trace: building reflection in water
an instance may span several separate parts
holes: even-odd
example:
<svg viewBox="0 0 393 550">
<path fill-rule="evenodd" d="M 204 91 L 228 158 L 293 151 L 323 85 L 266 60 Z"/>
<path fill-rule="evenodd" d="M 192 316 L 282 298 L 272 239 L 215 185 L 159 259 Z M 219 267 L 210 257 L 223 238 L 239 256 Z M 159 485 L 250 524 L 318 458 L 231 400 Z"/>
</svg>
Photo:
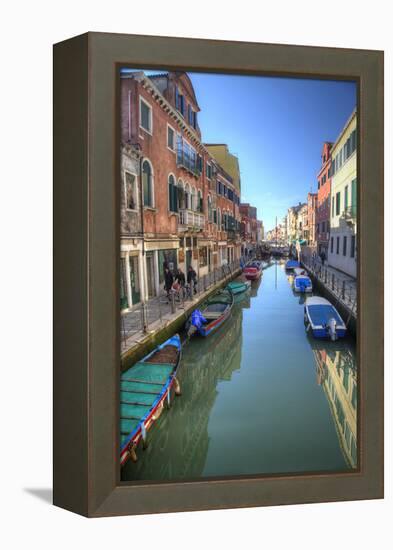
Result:
<svg viewBox="0 0 393 550">
<path fill-rule="evenodd" d="M 205 339 L 196 337 L 187 344 L 187 353 L 183 355 L 180 377 L 182 396 L 177 398 L 172 408 L 164 413 L 151 432 L 151 443 L 147 449 L 139 454 L 139 459 L 137 463 L 128 462 L 122 471 L 122 480 L 168 480 L 201 477 L 205 465 L 209 444 L 208 425 L 210 414 L 218 393 L 216 387 L 219 381 L 230 381 L 233 372 L 240 369 L 242 342 L 242 307 L 250 307 L 250 297 L 246 298 L 234 307 L 230 318 L 217 334 Z"/>
<path fill-rule="evenodd" d="M 354 346 L 346 340 L 341 342 L 327 342 L 314 339 L 310 336 L 309 341 L 314 353 L 316 364 L 317 383 L 324 389 L 335 424 L 337 433 L 342 450 L 348 465 L 352 468 L 357 468 L 357 378 L 356 355 Z"/>
</svg>

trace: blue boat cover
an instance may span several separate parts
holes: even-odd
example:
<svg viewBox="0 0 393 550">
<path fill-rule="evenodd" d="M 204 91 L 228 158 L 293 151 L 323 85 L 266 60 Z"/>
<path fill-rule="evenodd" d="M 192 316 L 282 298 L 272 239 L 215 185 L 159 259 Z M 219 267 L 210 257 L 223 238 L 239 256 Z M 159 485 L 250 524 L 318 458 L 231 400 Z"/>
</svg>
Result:
<svg viewBox="0 0 393 550">
<path fill-rule="evenodd" d="M 312 286 L 310 278 L 306 276 L 297 276 L 295 279 L 295 287 L 299 287 L 300 289 L 304 289 L 308 288 Z"/>
<path fill-rule="evenodd" d="M 286 268 L 295 268 L 300 267 L 300 263 L 298 261 L 294 260 L 288 260 L 286 263 Z"/>
<path fill-rule="evenodd" d="M 326 326 L 328 322 L 331 318 L 334 318 L 339 326 L 343 326 L 343 322 L 336 310 L 332 307 L 334 306 L 320 304 L 322 305 L 312 305 L 308 306 L 308 310 L 314 326 Z"/>
<path fill-rule="evenodd" d="M 207 321 L 203 316 L 200 310 L 198 309 L 197 309 L 192 312 L 191 321 L 192 325 L 199 329 L 203 326 L 203 324 L 207 323 Z"/>
</svg>

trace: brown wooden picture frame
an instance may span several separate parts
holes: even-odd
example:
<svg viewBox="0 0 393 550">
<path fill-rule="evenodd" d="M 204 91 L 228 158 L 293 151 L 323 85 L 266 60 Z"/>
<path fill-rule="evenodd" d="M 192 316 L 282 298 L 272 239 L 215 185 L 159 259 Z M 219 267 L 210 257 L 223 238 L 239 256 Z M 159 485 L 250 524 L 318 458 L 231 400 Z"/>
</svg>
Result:
<svg viewBox="0 0 393 550">
<path fill-rule="evenodd" d="M 383 52 L 373 51 L 98 33 L 88 33 L 54 45 L 54 410 L 53 414 L 54 444 L 54 505 L 91 517 L 347 500 L 383 498 L 383 79 Z M 121 64 L 135 67 L 333 79 L 355 80 L 358 84 L 358 111 L 359 141 L 358 170 L 359 202 L 358 289 L 360 305 L 358 313 L 359 400 L 359 469 L 345 473 L 254 476 L 169 482 L 121 483 L 118 450 L 119 337 L 119 196 L 118 82 L 118 69 Z"/>
</svg>

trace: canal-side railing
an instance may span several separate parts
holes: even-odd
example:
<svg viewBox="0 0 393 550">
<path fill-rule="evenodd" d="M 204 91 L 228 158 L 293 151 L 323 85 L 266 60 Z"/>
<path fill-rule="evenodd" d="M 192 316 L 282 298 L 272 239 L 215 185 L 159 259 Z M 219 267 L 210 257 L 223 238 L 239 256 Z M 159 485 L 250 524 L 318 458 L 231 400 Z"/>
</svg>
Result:
<svg viewBox="0 0 393 550">
<path fill-rule="evenodd" d="M 187 285 L 176 290 L 172 290 L 167 293 L 162 289 L 158 296 L 153 297 L 144 303 L 140 303 L 136 305 L 129 311 L 121 314 L 120 323 L 122 352 L 129 348 L 128 338 L 135 337 L 139 333 L 142 335 L 147 333 L 150 329 L 151 325 L 155 324 L 154 328 L 158 328 L 169 320 L 173 314 L 179 311 L 187 309 L 193 299 L 198 299 L 201 295 L 212 287 L 235 273 L 240 268 L 240 263 L 238 260 L 213 269 L 208 273 L 197 279 L 195 284 Z M 158 327 L 155 323 L 159 322 Z"/>
<path fill-rule="evenodd" d="M 356 280 L 329 268 L 329 266 L 324 266 L 319 260 L 307 257 L 302 257 L 302 263 L 311 274 L 336 297 L 338 301 L 345 305 L 351 315 L 355 318 L 357 317 L 357 289 Z"/>
</svg>

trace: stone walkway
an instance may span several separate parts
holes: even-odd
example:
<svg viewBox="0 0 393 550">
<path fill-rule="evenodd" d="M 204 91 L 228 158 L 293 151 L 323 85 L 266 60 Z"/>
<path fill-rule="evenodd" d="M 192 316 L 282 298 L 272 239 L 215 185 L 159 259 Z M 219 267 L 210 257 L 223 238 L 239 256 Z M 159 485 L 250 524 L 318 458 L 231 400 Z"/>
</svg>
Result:
<svg viewBox="0 0 393 550">
<path fill-rule="evenodd" d="M 195 305 L 195 303 L 208 294 L 210 289 L 220 282 L 231 278 L 240 271 L 237 263 L 230 266 L 225 266 L 210 273 L 199 280 L 197 286 L 197 293 L 193 292 L 193 296 L 176 293 L 171 294 L 170 301 L 163 290 L 159 296 L 151 298 L 144 304 L 139 304 L 135 306 L 129 311 L 121 315 L 120 325 L 121 349 L 123 354 L 140 341 L 147 335 L 159 330 L 188 310 L 191 310 Z"/>
</svg>

